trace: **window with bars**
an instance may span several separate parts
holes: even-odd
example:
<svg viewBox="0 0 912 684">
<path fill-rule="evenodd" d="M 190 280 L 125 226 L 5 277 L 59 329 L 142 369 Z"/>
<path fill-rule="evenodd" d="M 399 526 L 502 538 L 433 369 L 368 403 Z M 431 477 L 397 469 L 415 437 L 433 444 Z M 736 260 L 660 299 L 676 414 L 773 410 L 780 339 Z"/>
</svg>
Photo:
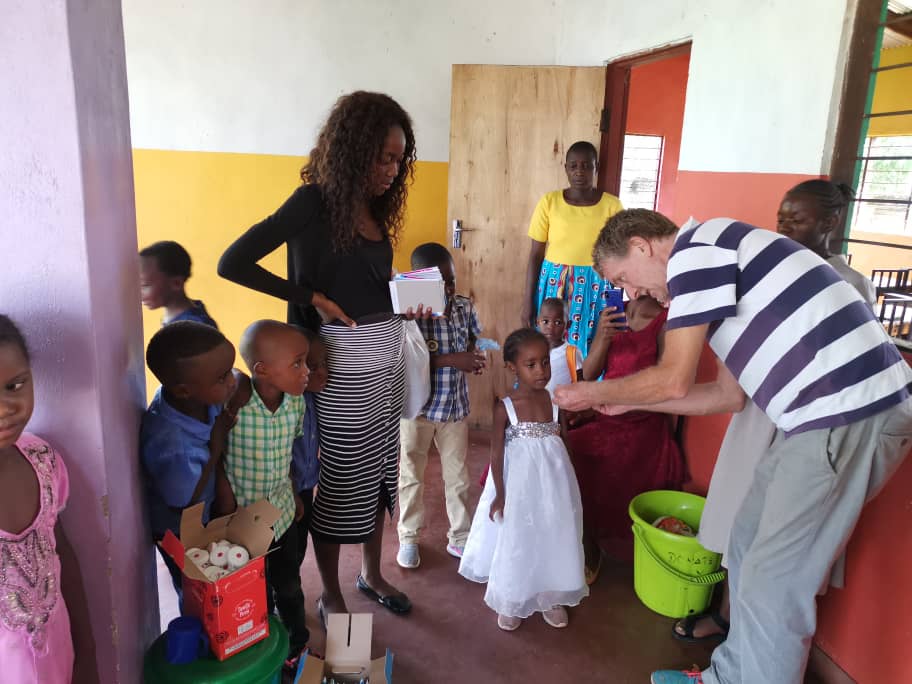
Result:
<svg viewBox="0 0 912 684">
<path fill-rule="evenodd" d="M 851 226 L 852 231 L 912 235 L 912 89 L 906 85 L 912 78 L 912 60 L 908 56 L 912 47 L 912 4 L 907 0 L 884 0 L 877 37 L 874 62 L 870 74 L 868 99 L 865 109 L 862 139 L 859 143 L 855 175 L 856 198 Z M 901 55 L 898 59 L 882 59 L 885 54 Z M 874 97 L 882 84 L 882 97 Z"/>
<path fill-rule="evenodd" d="M 861 172 L 858 185 L 860 198 L 856 210 L 852 229 L 860 231 L 882 233 L 912 234 L 912 136 L 878 136 L 866 138 L 863 149 Z"/>
<path fill-rule="evenodd" d="M 664 139 L 663 136 L 626 134 L 624 139 L 623 158 L 622 162 L 619 199 L 625 208 L 637 208 L 656 209 Z"/>
</svg>

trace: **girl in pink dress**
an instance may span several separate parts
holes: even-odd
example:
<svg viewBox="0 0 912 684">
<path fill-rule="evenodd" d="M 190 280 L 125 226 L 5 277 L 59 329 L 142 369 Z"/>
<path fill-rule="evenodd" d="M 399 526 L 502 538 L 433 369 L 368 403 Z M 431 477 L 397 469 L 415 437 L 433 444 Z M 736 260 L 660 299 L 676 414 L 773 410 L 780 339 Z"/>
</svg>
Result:
<svg viewBox="0 0 912 684">
<path fill-rule="evenodd" d="M 87 608 L 78 566 L 58 520 L 68 497 L 67 471 L 59 454 L 43 440 L 24 431 L 34 406 L 32 380 L 27 348 L 21 333 L 7 316 L 0 315 L 0 668 L 2 681 L 47 684 L 89 683 L 98 681 L 93 641 L 87 621 Z M 75 651 L 67 605 L 79 621 Z"/>
</svg>

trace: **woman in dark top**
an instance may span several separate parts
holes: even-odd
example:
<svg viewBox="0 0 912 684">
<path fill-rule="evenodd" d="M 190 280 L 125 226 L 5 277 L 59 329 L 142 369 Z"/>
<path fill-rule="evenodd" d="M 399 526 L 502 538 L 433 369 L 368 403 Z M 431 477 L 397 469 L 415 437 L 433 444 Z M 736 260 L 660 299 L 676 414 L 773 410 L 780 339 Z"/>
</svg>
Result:
<svg viewBox="0 0 912 684">
<path fill-rule="evenodd" d="M 393 246 L 402 227 L 407 185 L 413 174 L 416 147 L 410 117 L 393 99 L 379 93 L 357 92 L 338 99 L 301 174 L 304 184 L 272 215 L 243 234 L 224 253 L 218 267 L 222 277 L 288 301 L 288 321 L 318 330 L 328 350 L 329 381 L 316 400 L 321 446 L 321 475 L 312 515 L 311 533 L 324 591 L 317 605 L 325 625 L 325 613 L 347 612 L 338 577 L 339 544 L 362 543 L 362 572 L 355 586 L 394 612 L 405 613 L 412 607 L 407 597 L 381 577 L 380 564 L 384 509 L 392 513 L 397 493 L 400 419 L 405 387 L 401 318 L 393 314 L 388 283 L 392 273 Z M 283 244 L 287 244 L 287 280 L 265 270 L 257 262 Z"/>
</svg>

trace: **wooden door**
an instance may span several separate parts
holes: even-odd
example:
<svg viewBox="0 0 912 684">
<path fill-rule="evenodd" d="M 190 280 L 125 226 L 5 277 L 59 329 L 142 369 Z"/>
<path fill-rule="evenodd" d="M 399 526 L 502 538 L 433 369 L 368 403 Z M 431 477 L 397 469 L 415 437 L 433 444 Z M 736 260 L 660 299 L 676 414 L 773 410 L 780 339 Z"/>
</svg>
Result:
<svg viewBox="0 0 912 684">
<path fill-rule="evenodd" d="M 474 298 L 485 336 L 502 344 L 507 335 L 520 326 L 520 312 L 530 243 L 527 232 L 533 208 L 544 193 L 567 186 L 563 165 L 566 149 L 576 140 L 589 140 L 598 150 L 600 139 L 599 124 L 605 93 L 605 69 L 601 67 L 535 67 L 476 65 L 454 65 L 452 79 L 448 212 L 451 240 L 454 219 L 463 221 L 462 247 L 453 251 L 457 267 L 457 290 Z M 489 353 L 489 368 L 483 376 L 469 377 L 472 407 L 471 424 L 478 427 L 489 427 L 495 398 L 503 395 L 513 382 L 499 352 Z"/>
</svg>

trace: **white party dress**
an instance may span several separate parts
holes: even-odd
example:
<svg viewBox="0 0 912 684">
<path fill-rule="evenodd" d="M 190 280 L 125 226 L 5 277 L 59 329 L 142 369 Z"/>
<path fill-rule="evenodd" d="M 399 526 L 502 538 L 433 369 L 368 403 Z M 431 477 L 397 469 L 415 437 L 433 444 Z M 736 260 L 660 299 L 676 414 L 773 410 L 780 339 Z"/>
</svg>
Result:
<svg viewBox="0 0 912 684">
<path fill-rule="evenodd" d="M 460 574 L 467 579 L 487 584 L 484 602 L 498 614 L 521 618 L 559 606 L 575 606 L 589 593 L 584 574 L 584 555 L 582 543 L 582 506 L 576 476 L 560 434 L 555 405 L 553 422 L 519 422 L 510 398 L 502 400 L 510 421 L 505 433 L 504 464 L 505 503 L 502 520 L 492 521 L 488 515 L 495 496 L 494 478 L 488 477 L 476 510 L 459 569 Z"/>
</svg>

